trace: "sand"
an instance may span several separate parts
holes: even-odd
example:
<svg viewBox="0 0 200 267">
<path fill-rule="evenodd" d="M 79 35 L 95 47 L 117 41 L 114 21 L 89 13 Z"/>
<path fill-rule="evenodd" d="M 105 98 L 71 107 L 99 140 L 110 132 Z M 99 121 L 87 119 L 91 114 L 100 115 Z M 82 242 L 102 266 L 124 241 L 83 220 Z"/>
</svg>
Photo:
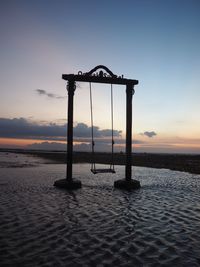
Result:
<svg viewBox="0 0 200 267">
<path fill-rule="evenodd" d="M 162 169 L 162 170 L 150 168 L 133 167 L 134 177 L 141 182 L 141 189 L 133 192 L 122 191 L 113 188 L 114 181 L 124 176 L 124 166 L 116 166 L 117 175 L 94 175 L 90 173 L 88 164 L 74 164 L 74 176 L 82 181 L 83 188 L 70 192 L 53 187 L 54 180 L 65 178 L 66 165 L 62 164 L 55 164 L 35 162 L 35 158 L 29 157 L 23 159 L 28 164 L 20 167 L 21 158 L 17 158 L 19 165 L 5 166 L 1 165 L 0 174 L 0 213 L 1 217 L 0 232 L 0 266 L 171 266 L 200 266 L 200 230 L 199 226 L 200 220 L 200 176 L 192 174 Z"/>
<path fill-rule="evenodd" d="M 148 167 L 157 168 L 161 169 L 162 168 L 192 173 L 196 174 L 200 174 L 200 155 L 190 154 L 166 154 L 138 153 L 133 153 L 132 160 L 132 165 L 135 166 Z M 52 163 L 52 161 L 59 163 L 66 163 L 66 153 L 64 152 L 39 151 L 29 150 L 30 151 L 24 150 L 10 150 L 15 153 L 16 151 L 21 154 L 25 154 L 30 155 L 48 160 Z M 91 153 L 81 152 L 74 152 L 73 159 L 75 163 L 90 163 L 93 159 Z M 95 153 L 95 157 L 94 161 L 100 163 L 107 164 L 111 162 L 111 155 L 108 153 Z M 124 153 L 115 153 L 113 158 L 115 165 L 125 165 L 126 157 Z"/>
</svg>

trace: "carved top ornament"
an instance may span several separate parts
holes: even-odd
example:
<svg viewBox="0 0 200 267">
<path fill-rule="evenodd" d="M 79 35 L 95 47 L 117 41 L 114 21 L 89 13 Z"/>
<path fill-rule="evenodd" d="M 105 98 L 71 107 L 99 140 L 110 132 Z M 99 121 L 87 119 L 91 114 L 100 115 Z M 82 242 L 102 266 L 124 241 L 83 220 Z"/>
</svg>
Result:
<svg viewBox="0 0 200 267">
<path fill-rule="evenodd" d="M 78 75 L 82 75 L 88 77 L 94 76 L 98 77 L 102 77 L 117 78 L 122 79 L 124 78 L 123 75 L 119 76 L 115 75 L 112 71 L 105 66 L 103 65 L 99 65 L 97 66 L 88 72 L 84 73 L 83 74 L 81 70 L 80 72 L 79 70 Z M 97 70 L 102 69 L 99 71 Z"/>
<path fill-rule="evenodd" d="M 105 66 L 103 65 L 99 65 L 97 66 L 88 72 L 85 72 L 79 71 L 78 74 L 62 74 L 62 78 L 67 81 L 74 82 L 87 82 L 98 83 L 117 84 L 126 85 L 132 87 L 137 84 L 138 84 L 138 80 L 128 79 L 124 78 L 124 76 L 123 75 L 119 76 L 115 74 L 109 69 Z"/>
</svg>

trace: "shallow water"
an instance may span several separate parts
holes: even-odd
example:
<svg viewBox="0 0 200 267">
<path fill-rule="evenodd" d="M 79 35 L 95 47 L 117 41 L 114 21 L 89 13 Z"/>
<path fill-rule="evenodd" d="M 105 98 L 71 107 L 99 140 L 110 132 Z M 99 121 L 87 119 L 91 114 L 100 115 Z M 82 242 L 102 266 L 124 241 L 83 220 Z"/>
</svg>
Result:
<svg viewBox="0 0 200 267">
<path fill-rule="evenodd" d="M 74 164 L 74 176 L 82 181 L 82 189 L 70 192 L 53 187 L 54 180 L 65 178 L 66 165 L 56 164 L 39 164 L 37 161 L 37 165 L 32 166 L 28 164 L 22 168 L 9 168 L 2 165 L 0 171 L 0 214 L 1 218 L 0 231 L 0 266 L 145 266 L 200 266 L 200 176 L 179 172 L 149 168 L 133 167 L 134 178 L 140 180 L 142 189 L 132 192 L 121 191 L 113 188 L 114 181 L 124 177 L 124 167 L 116 166 L 117 174 L 99 175 L 94 175 L 89 172 L 90 166 L 86 164 Z"/>
<path fill-rule="evenodd" d="M 0 152 L 0 169 L 3 168 L 17 168 L 30 167 L 37 166 L 42 163 L 46 163 L 44 164 L 50 163 L 54 163 L 54 161 L 49 159 L 40 158 L 36 156 L 25 154 L 14 153 L 4 152 Z"/>
</svg>

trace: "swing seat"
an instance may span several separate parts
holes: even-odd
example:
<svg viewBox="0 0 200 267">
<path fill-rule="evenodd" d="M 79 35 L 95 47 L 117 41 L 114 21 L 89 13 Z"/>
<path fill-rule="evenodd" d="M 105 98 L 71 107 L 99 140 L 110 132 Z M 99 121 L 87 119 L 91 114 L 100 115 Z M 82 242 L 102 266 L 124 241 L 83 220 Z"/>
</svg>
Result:
<svg viewBox="0 0 200 267">
<path fill-rule="evenodd" d="M 91 171 L 93 174 L 104 173 L 115 173 L 115 170 L 111 168 L 107 168 L 109 169 L 91 169 Z"/>
</svg>

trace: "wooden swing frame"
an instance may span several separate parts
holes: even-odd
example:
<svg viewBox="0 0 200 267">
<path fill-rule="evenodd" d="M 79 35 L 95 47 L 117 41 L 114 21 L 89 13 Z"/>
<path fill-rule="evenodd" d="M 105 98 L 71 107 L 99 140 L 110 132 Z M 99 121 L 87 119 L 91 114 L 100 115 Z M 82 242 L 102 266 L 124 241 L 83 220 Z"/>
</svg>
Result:
<svg viewBox="0 0 200 267">
<path fill-rule="evenodd" d="M 126 79 L 122 76 L 118 76 L 114 74 L 106 67 L 102 65 L 98 65 L 89 72 L 83 73 L 80 71 L 76 74 L 63 74 L 61 78 L 67 81 L 68 101 L 68 119 L 67 142 L 67 164 L 66 179 L 69 184 L 73 181 L 72 175 L 73 155 L 73 101 L 74 93 L 76 89 L 76 82 L 102 83 L 112 84 L 125 85 L 126 87 L 126 155 L 125 178 L 126 181 L 131 181 L 132 173 L 131 167 L 132 165 L 132 97 L 134 93 L 134 86 L 138 84 L 138 80 Z M 96 71 L 100 69 L 100 71 Z"/>
</svg>

